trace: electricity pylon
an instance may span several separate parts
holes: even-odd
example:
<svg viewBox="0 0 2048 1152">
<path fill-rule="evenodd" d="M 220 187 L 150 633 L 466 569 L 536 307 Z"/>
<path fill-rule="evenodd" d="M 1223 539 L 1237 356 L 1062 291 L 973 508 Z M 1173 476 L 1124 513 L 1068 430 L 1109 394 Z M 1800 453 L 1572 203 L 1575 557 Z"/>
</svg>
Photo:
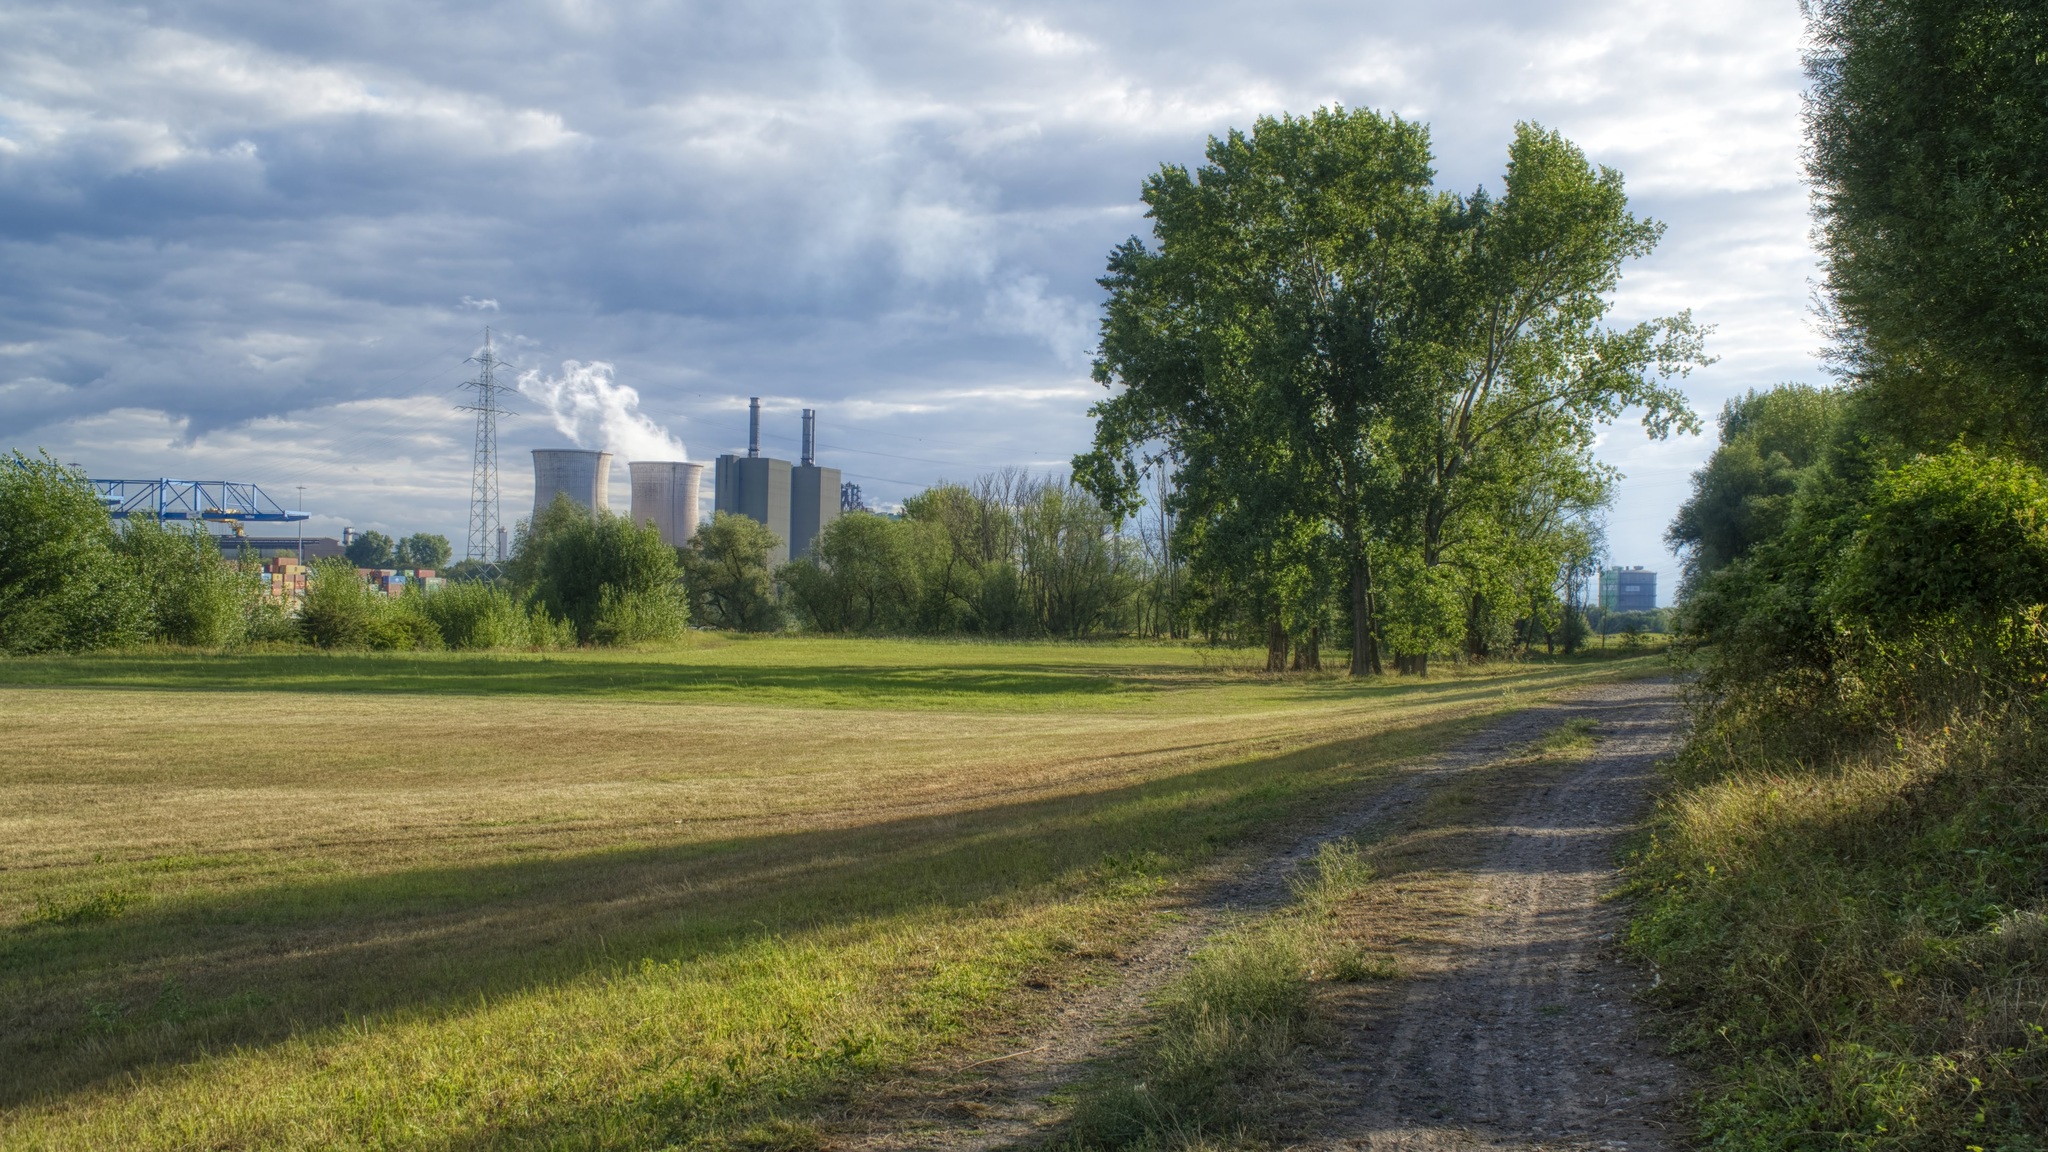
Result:
<svg viewBox="0 0 2048 1152">
<path fill-rule="evenodd" d="M 479 375 L 461 386 L 475 390 L 475 402 L 457 408 L 477 413 L 469 526 L 465 557 L 495 568 L 496 560 L 491 549 L 502 533 L 497 427 L 499 416 L 512 414 L 500 401 L 501 394 L 517 391 L 515 386 L 498 381 L 498 369 L 512 367 L 494 356 L 491 329 L 486 328 L 483 352 L 469 360 L 480 365 Z"/>
</svg>

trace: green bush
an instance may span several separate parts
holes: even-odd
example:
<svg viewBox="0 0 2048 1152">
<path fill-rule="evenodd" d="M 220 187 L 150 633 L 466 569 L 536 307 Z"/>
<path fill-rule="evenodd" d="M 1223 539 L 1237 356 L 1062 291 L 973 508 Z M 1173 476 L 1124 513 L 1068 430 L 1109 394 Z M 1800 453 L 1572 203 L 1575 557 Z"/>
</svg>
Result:
<svg viewBox="0 0 2048 1152">
<path fill-rule="evenodd" d="M 2033 465 L 1956 449 L 1939 456 L 1921 457 L 1878 478 L 1851 552 L 1829 587 L 1828 595 L 1840 612 L 1895 635 L 1918 624 L 1946 620 L 1972 625 L 1989 624 L 2048 600 L 2048 479 Z"/>
<path fill-rule="evenodd" d="M 687 625 L 687 611 L 681 593 L 671 588 L 644 589 L 622 592 L 608 585 L 603 588 L 598 612 L 592 627 L 591 639 L 599 645 L 620 645 L 670 639 L 682 634 Z"/>
<path fill-rule="evenodd" d="M 299 614 L 300 627 L 309 642 L 323 648 L 355 648 L 368 646 L 380 608 L 379 595 L 360 578 L 353 564 L 344 559 L 328 558 L 314 563 Z"/>
<path fill-rule="evenodd" d="M 570 621 L 580 642 L 612 643 L 671 638 L 682 633 L 688 619 L 677 555 L 653 527 L 639 527 L 607 512 L 593 515 L 559 495 L 556 502 L 522 528 L 506 574 L 516 588 L 553 618 Z"/>
<path fill-rule="evenodd" d="M 130 567 L 120 553 L 118 539 L 107 510 L 85 478 L 44 456 L 29 458 L 17 452 L 0 461 L 0 651 L 16 654 L 56 651 L 81 651 L 142 641 L 149 635 L 149 609 Z"/>
<path fill-rule="evenodd" d="M 441 633 L 422 604 L 424 596 L 387 597 L 368 585 L 345 559 L 331 558 L 317 562 L 299 614 L 300 628 L 307 639 L 322 648 L 367 648 L 377 650 L 416 650 L 442 647 Z"/>
<path fill-rule="evenodd" d="M 450 648 L 462 650 L 529 646 L 531 642 L 529 617 L 503 588 L 480 582 L 450 583 L 420 596 L 419 608 L 436 627 L 440 642 Z"/>
<path fill-rule="evenodd" d="M 440 631 L 424 609 L 424 597 L 416 593 L 391 597 L 376 596 L 378 602 L 368 639 L 368 646 L 374 650 L 397 651 L 415 651 L 441 649 L 444 645 Z"/>
<path fill-rule="evenodd" d="M 224 559 L 214 539 L 199 525 L 172 528 L 149 518 L 129 519 L 119 537 L 118 548 L 134 572 L 154 637 L 173 643 L 206 647 L 225 647 L 248 639 L 253 616 L 262 597 L 256 574 Z"/>
</svg>

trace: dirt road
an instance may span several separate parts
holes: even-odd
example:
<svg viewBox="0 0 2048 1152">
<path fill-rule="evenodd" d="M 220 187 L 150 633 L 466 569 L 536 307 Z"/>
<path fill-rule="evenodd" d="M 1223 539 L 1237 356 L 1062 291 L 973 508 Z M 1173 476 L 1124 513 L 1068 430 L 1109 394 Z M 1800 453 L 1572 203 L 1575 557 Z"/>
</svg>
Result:
<svg viewBox="0 0 2048 1152">
<path fill-rule="evenodd" d="M 1617 684 L 1521 718 L 1556 725 L 1571 719 L 1593 720 L 1601 740 L 1558 778 L 1530 780 L 1495 819 L 1475 821 L 1445 849 L 1443 865 L 1417 884 L 1393 883 L 1382 893 L 1374 930 L 1407 940 L 1389 940 L 1411 978 L 1360 992 L 1337 1013 L 1344 1049 L 1325 1074 L 1350 1105 L 1326 1120 L 1325 1134 L 1304 1146 L 1342 1149 L 1587 1148 L 1651 1150 L 1672 1146 L 1671 1107 L 1682 1088 L 1681 1071 L 1645 1036 L 1631 994 L 1642 975 L 1619 962 L 1612 945 L 1625 911 L 1601 897 L 1613 888 L 1617 840 L 1644 815 L 1655 760 L 1675 752 L 1679 718 L 1668 683 Z"/>
<path fill-rule="evenodd" d="M 1681 1073 L 1645 1035 L 1629 992 L 1641 977 L 1618 961 L 1611 945 L 1624 913 L 1601 897 L 1613 887 L 1617 844 L 1646 811 L 1654 761 L 1675 751 L 1680 717 L 1668 682 L 1630 682 L 1599 687 L 1513 714 L 1466 744 L 1405 771 L 1299 837 L 1292 847 L 1185 896 L 1173 925 L 1121 958 L 1111 981 L 1070 996 L 1041 1034 L 1019 1037 L 1015 1051 L 924 1077 L 878 1119 L 834 1146 L 861 1150 L 1028 1148 L 1057 1133 L 1056 1094 L 1127 1037 L 1154 991 L 1180 971 L 1189 953 L 1221 926 L 1286 901 L 1286 882 L 1325 841 L 1344 835 L 1370 846 L 1388 876 L 1354 916 L 1356 932 L 1376 951 L 1395 956 L 1403 979 L 1341 988 L 1324 999 L 1334 1038 L 1310 1068 L 1293 1149 L 1665 1149 Z M 1583 757 L 1532 763 L 1517 753 L 1574 720 L 1590 721 L 1599 740 Z"/>
</svg>

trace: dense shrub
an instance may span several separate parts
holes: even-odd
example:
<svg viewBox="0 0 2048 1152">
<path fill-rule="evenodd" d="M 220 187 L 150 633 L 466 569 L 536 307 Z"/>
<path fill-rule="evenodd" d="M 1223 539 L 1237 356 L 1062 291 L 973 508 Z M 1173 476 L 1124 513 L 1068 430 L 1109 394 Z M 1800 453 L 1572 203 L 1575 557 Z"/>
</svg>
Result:
<svg viewBox="0 0 2048 1152">
<path fill-rule="evenodd" d="M 224 560 L 213 537 L 197 524 L 186 528 L 161 525 L 150 518 L 129 519 L 116 544 L 133 571 L 153 636 L 172 643 L 208 647 L 228 646 L 248 638 L 262 596 L 257 574 Z M 273 636 L 276 630 L 266 621 L 257 627 Z"/>
<path fill-rule="evenodd" d="M 366 648 L 380 650 L 412 650 L 442 647 L 441 633 L 422 605 L 423 596 L 386 597 L 363 581 L 352 564 L 337 557 L 316 562 L 299 615 L 300 628 L 309 641 L 323 648 Z"/>
<path fill-rule="evenodd" d="M 515 587 L 554 618 L 570 621 L 580 642 L 618 643 L 671 638 L 681 633 L 688 619 L 677 555 L 652 526 L 638 527 L 605 511 L 594 516 L 559 495 L 554 504 L 521 529 L 508 574 Z"/>
<path fill-rule="evenodd" d="M 420 596 L 420 609 L 436 628 L 441 642 L 451 649 L 484 649 L 532 645 L 529 615 L 500 587 L 480 582 L 450 583 Z"/>
<path fill-rule="evenodd" d="M 1630 867 L 1642 903 L 1629 943 L 1658 967 L 1661 994 L 1683 1011 L 1686 1039 L 1720 1068 L 1700 1114 L 1709 1143 L 1728 1149 L 2039 1149 L 2048 1120 L 2048 836 L 2040 687 L 2048 681 L 2048 481 L 2030 464 L 1962 449 L 1914 457 L 1871 437 L 1852 405 L 1819 463 L 1803 470 L 1773 529 L 1691 584 L 1680 616 L 1700 644 L 1693 731 L 1650 841 Z M 1700 481 L 1729 473 L 1710 464 Z"/>
<path fill-rule="evenodd" d="M 1919 458 L 1878 478 L 1854 544 L 1828 590 L 1838 612 L 1894 635 L 1936 620 L 1983 627 L 2048 599 L 2048 480 L 2033 465 L 1956 449 L 1939 456 Z"/>
<path fill-rule="evenodd" d="M 119 549 L 119 540 L 104 505 L 84 477 L 46 457 L 30 458 L 17 452 L 0 461 L 0 651 L 16 654 L 55 651 L 80 651 L 140 641 L 149 635 L 149 607 Z"/>
</svg>

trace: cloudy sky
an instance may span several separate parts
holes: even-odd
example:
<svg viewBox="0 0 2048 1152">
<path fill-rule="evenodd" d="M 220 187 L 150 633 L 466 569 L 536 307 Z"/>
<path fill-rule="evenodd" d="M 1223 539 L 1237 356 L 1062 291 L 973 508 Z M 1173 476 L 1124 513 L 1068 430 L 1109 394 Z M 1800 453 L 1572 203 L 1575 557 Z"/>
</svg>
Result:
<svg viewBox="0 0 2048 1152">
<path fill-rule="evenodd" d="M 703 460 L 744 445 L 746 397 L 763 396 L 767 448 L 793 456 L 800 407 L 820 409 L 822 455 L 879 502 L 1004 464 L 1056 470 L 1089 439 L 1087 367 L 1107 251 L 1145 226 L 1135 194 L 1159 163 L 1198 163 L 1205 138 L 1263 115 L 1333 104 L 1389 110 L 1430 123 L 1442 185 L 1494 185 L 1516 120 L 1554 125 L 1627 178 L 1636 208 L 1669 224 L 1661 250 L 1629 271 L 1616 303 L 1621 323 L 1693 307 L 1721 360 L 1688 383 L 1703 414 L 1747 387 L 1821 377 L 1808 301 L 1815 272 L 1799 165 L 1800 23 L 1795 0 L 1635 2 L 984 4 L 964 0 L 404 3 L 292 4 L 171 0 L 146 6 L 75 2 L 0 8 L 0 444 L 48 450 L 94 475 L 248 479 L 315 512 L 309 534 L 354 526 L 465 536 L 472 436 L 458 388 L 489 325 L 503 357 L 534 375 L 502 437 L 507 519 L 529 512 L 528 448 L 584 442 Z M 1614 560 L 1671 567 L 1660 537 L 1707 442 L 1651 443 L 1626 423 L 1601 448 L 1629 477 L 1609 523 Z"/>
</svg>

